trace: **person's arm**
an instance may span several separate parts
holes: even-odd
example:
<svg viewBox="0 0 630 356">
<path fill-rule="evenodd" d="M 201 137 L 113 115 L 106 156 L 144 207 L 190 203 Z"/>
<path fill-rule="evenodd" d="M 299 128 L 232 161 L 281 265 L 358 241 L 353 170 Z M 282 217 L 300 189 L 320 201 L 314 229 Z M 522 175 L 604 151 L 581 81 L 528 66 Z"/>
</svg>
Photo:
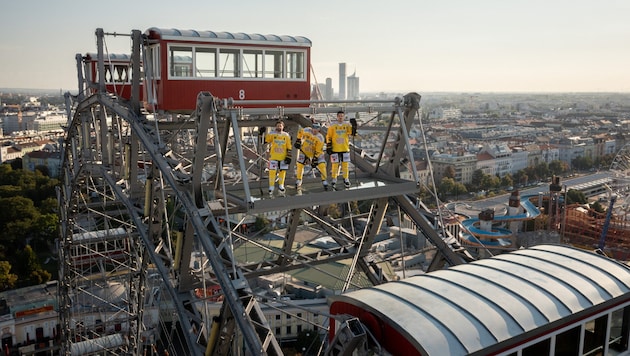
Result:
<svg viewBox="0 0 630 356">
<path fill-rule="evenodd" d="M 323 136 L 320 140 L 318 137 L 318 139 L 314 141 L 316 142 L 314 146 L 314 157 L 318 157 L 324 153 L 324 147 Z"/>
<path fill-rule="evenodd" d="M 332 126 L 329 126 L 326 134 L 326 151 L 329 155 L 333 153 L 332 147 L 332 143 L 334 131 L 334 126 L 330 125 Z"/>
<path fill-rule="evenodd" d="M 290 135 L 288 134 L 287 133 L 285 141 L 285 145 L 286 155 L 284 161 L 286 164 L 290 164 L 291 163 L 292 149 L 291 143 L 292 139 Z"/>
</svg>

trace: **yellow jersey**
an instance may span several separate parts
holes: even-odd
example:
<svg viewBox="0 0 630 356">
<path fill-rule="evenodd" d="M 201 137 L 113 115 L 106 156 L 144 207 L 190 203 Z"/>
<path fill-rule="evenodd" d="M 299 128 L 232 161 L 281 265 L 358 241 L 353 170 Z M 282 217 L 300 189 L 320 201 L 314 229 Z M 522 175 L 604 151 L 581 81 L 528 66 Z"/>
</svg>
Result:
<svg viewBox="0 0 630 356">
<path fill-rule="evenodd" d="M 316 133 L 311 127 L 307 127 L 300 130 L 297 135 L 297 140 L 301 141 L 301 151 L 309 158 L 318 157 L 323 154 L 324 150 L 324 136 L 320 133 Z"/>
<path fill-rule="evenodd" d="M 352 133 L 352 128 L 351 124 L 346 122 L 340 123 L 337 122 L 328 127 L 326 137 L 326 142 L 332 144 L 332 152 L 346 152 L 350 151 L 349 141 L 349 137 Z"/>
<path fill-rule="evenodd" d="M 279 132 L 274 130 L 269 133 L 265 135 L 265 143 L 270 144 L 270 160 L 282 161 L 289 156 L 292 149 L 291 144 L 291 139 L 290 135 L 286 132 Z"/>
</svg>

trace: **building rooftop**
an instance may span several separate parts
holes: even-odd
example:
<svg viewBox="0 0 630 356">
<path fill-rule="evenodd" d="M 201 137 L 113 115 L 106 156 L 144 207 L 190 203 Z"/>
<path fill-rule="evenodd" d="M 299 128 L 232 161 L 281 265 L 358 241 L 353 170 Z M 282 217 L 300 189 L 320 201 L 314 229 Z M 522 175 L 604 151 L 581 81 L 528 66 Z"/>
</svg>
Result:
<svg viewBox="0 0 630 356">
<path fill-rule="evenodd" d="M 353 310 L 359 314 L 371 314 L 395 330 L 417 350 L 429 355 L 460 355 L 469 354 L 491 346 L 501 350 L 501 344 L 511 339 L 541 328 L 557 329 L 571 317 L 579 317 L 580 313 L 591 307 L 606 305 L 630 293 L 630 268 L 607 257 L 588 251 L 561 245 L 541 245 L 521 250 L 378 286 L 331 297 L 331 314 L 338 314 Z"/>
<path fill-rule="evenodd" d="M 43 307 L 49 306 L 51 310 L 57 308 L 57 281 L 50 281 L 49 283 L 0 292 L 0 319 L 10 315 L 19 317 L 20 313 L 36 310 Z"/>
</svg>

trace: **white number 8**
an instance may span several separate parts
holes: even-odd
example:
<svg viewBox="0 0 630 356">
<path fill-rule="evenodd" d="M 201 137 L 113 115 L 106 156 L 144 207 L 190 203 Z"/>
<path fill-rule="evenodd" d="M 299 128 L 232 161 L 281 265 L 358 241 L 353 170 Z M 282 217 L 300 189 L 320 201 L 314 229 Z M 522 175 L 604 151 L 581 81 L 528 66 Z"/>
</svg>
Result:
<svg viewBox="0 0 630 356">
<path fill-rule="evenodd" d="M 245 98 L 245 90 L 241 89 L 240 91 L 239 89 L 239 100 L 244 100 Z"/>
</svg>

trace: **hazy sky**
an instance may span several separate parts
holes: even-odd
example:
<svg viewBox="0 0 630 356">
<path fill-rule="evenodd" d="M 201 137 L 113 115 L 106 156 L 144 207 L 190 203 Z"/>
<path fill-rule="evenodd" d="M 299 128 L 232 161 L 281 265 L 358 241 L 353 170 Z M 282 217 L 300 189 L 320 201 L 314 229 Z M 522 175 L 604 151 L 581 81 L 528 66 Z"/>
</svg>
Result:
<svg viewBox="0 0 630 356">
<path fill-rule="evenodd" d="M 433 91 L 524 92 L 630 92 L 630 0 L 624 0 L 380 0 L 328 0 L 306 1 L 270 0 L 193 1 L 134 0 L 84 1 L 62 0 L 3 0 L 0 6 L 3 15 L 0 21 L 0 87 L 77 90 L 75 54 L 96 51 L 95 29 L 128 34 L 134 29 L 144 31 L 151 27 L 305 36 L 312 41 L 312 61 L 315 78 L 319 83 L 331 76 L 335 93 L 338 88 L 338 63 L 346 61 L 348 74 L 355 72 L 360 79 L 360 91 L 416 91 L 420 93 Z M 129 37 L 105 37 L 108 53 L 129 53 L 131 45 Z"/>
</svg>

